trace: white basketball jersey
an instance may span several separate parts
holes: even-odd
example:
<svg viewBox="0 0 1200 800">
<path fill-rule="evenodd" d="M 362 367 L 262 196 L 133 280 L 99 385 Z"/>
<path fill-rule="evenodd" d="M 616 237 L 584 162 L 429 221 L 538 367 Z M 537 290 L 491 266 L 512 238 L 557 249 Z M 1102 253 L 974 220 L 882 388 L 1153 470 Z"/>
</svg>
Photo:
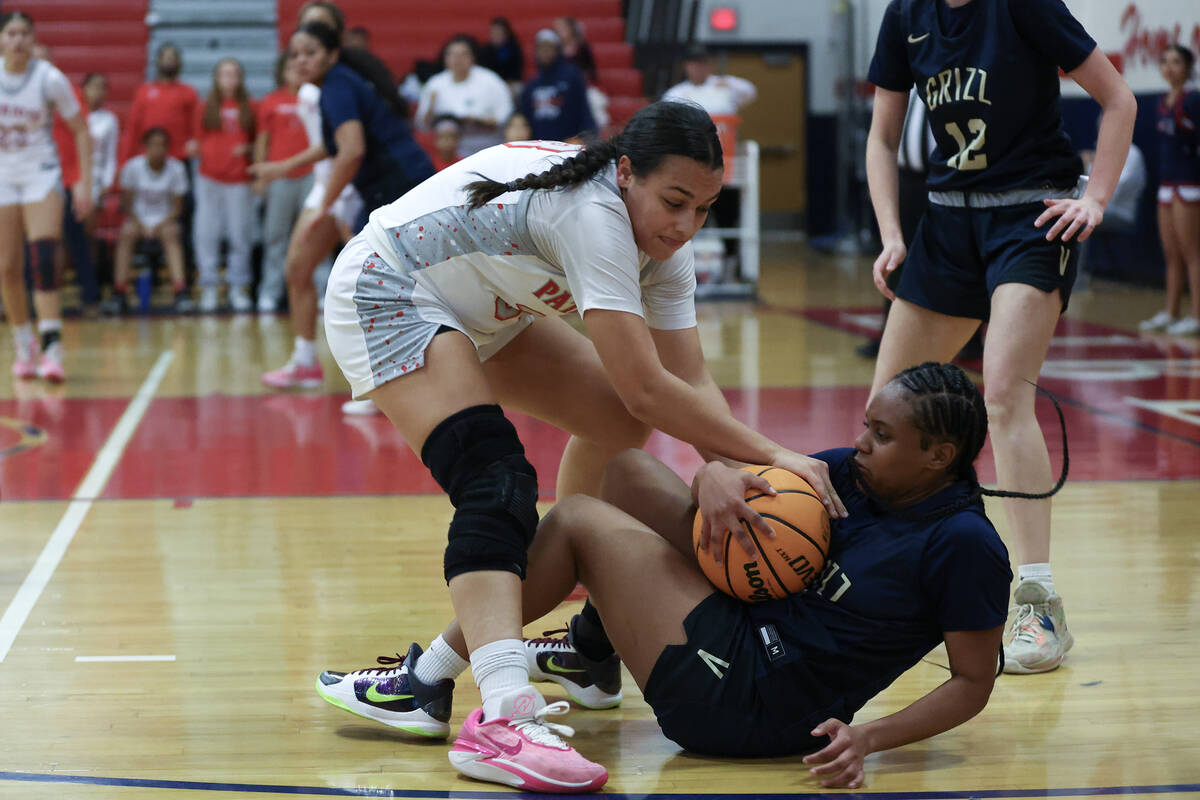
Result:
<svg viewBox="0 0 1200 800">
<path fill-rule="evenodd" d="M 0 171 L 26 172 L 30 169 L 43 169 L 58 165 L 58 155 L 52 133 L 53 116 L 55 112 L 65 118 L 76 117 L 80 112 L 80 106 L 65 75 L 50 63 L 40 59 L 32 59 L 24 73 L 12 74 L 0 68 Z"/>
<path fill-rule="evenodd" d="M 590 180 L 565 189 L 505 193 L 477 210 L 468 210 L 465 185 L 484 176 L 502 183 L 545 170 L 580 151 L 578 146 L 555 142 L 513 142 L 485 149 L 437 173 L 394 202 L 373 212 L 364 233 L 372 246 L 396 271 L 412 274 L 421 290 L 413 296 L 419 303 L 424 295 L 478 333 L 491 334 L 525 316 L 552 316 L 598 309 L 623 311 L 642 316 L 650 327 L 663 330 L 684 329 L 696 325 L 694 302 L 695 280 L 691 242 L 684 245 L 667 261 L 655 261 L 637 249 L 628 212 L 616 185 L 615 166 L 609 165 Z"/>
</svg>

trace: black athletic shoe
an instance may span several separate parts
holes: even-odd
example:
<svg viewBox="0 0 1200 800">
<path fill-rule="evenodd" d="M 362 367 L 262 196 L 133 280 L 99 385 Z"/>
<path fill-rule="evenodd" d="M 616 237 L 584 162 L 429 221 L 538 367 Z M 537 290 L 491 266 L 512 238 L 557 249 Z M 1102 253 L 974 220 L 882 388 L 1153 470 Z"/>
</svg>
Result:
<svg viewBox="0 0 1200 800">
<path fill-rule="evenodd" d="M 100 304 L 100 309 L 101 313 L 107 316 L 122 316 L 128 313 L 128 303 L 126 294 L 123 292 L 113 291 L 109 297 Z"/>
<path fill-rule="evenodd" d="M 619 706 L 622 701 L 620 659 L 615 653 L 602 661 L 593 661 L 580 654 L 571 643 L 568 628 L 543 632 L 543 637 L 525 641 L 531 680 L 554 682 L 565 688 L 569 697 L 581 706 L 591 709 L 605 709 Z"/>
<path fill-rule="evenodd" d="M 448 737 L 454 682 L 446 679 L 433 685 L 422 684 L 413 674 L 422 649 L 413 642 L 406 658 L 384 656 L 377 659 L 381 667 L 361 669 L 346 673 L 331 671 L 322 672 L 316 682 L 316 690 L 321 697 L 333 705 L 355 714 L 410 733 L 431 738 Z"/>
<path fill-rule="evenodd" d="M 173 303 L 173 309 L 175 313 L 182 314 L 190 314 L 195 312 L 197 307 L 189 291 L 185 289 L 175 292 Z"/>
</svg>

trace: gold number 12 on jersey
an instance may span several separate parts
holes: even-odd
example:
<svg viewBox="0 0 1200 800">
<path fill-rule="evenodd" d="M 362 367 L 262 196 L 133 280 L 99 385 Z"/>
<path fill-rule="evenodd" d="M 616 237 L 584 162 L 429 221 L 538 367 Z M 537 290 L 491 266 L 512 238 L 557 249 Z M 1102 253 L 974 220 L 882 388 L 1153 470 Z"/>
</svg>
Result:
<svg viewBox="0 0 1200 800">
<path fill-rule="evenodd" d="M 987 167 L 987 157 L 982 151 L 986 141 L 986 124 L 981 118 L 971 118 L 967 123 L 968 132 L 975 136 L 969 143 L 961 128 L 956 122 L 945 123 L 945 130 L 953 137 L 959 148 L 958 152 L 949 158 L 947 162 L 948 166 L 963 171 L 983 169 Z"/>
</svg>

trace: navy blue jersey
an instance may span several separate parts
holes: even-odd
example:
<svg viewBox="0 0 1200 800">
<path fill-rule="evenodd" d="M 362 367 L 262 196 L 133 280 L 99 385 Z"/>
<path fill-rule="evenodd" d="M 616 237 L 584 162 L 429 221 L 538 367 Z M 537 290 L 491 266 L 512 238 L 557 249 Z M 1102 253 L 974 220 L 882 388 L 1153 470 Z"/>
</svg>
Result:
<svg viewBox="0 0 1200 800">
<path fill-rule="evenodd" d="M 748 607 L 751 620 L 757 626 L 771 625 L 781 644 L 782 656 L 763 655 L 760 683 L 774 702 L 794 704 L 797 714 L 811 714 L 814 709 L 849 722 L 855 712 L 942 641 L 944 632 L 986 630 L 1005 623 L 1011 573 L 1006 549 L 979 501 L 948 516 L 918 523 L 885 514 L 857 485 L 848 463 L 855 450 L 844 448 L 814 454 L 829 465 L 832 484 L 850 512 L 848 518 L 833 521 L 829 560 L 819 583 L 801 594 Z M 906 510 L 918 515 L 950 504 L 970 494 L 972 486 L 962 480 Z"/>
<path fill-rule="evenodd" d="M 596 126 L 587 97 L 587 86 L 582 70 L 560 57 L 554 63 L 540 69 L 538 75 L 525 84 L 518 102 L 518 108 L 528 119 L 532 132 L 531 138 L 536 140 L 561 141 L 595 131 Z"/>
<path fill-rule="evenodd" d="M 1060 0 L 973 0 L 953 10 L 942 0 L 892 0 L 885 13 L 867 78 L 883 89 L 906 92 L 915 84 L 927 107 L 937 145 L 928 179 L 929 188 L 941 191 L 964 190 L 995 192 L 1018 188 L 1074 186 L 1083 167 L 1062 127 L 1058 67 L 1069 73 L 1083 63 L 1097 45 Z"/>
<path fill-rule="evenodd" d="M 1200 91 L 1188 90 L 1180 93 L 1172 104 L 1168 105 L 1164 96 L 1157 106 L 1157 127 L 1159 138 L 1159 160 L 1160 184 L 1200 184 Z"/>
<path fill-rule="evenodd" d="M 433 166 L 428 156 L 413 137 L 409 126 L 379 95 L 365 78 L 343 64 L 335 64 L 326 74 L 321 86 L 320 108 L 322 120 L 322 136 L 326 150 L 333 156 L 337 151 L 335 132 L 345 122 L 356 120 L 362 123 L 366 144 L 366 154 L 352 182 L 365 199 L 378 193 L 373 190 L 375 184 L 395 185 L 398 172 L 406 183 L 414 185 L 434 174 Z M 387 198 L 388 203 L 396 198 L 392 196 Z"/>
</svg>

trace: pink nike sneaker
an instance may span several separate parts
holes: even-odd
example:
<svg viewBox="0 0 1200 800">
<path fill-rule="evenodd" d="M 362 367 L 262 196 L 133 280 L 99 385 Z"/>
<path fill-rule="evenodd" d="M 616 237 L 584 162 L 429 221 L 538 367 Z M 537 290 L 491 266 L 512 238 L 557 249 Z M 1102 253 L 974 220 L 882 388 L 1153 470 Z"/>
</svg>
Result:
<svg viewBox="0 0 1200 800">
<path fill-rule="evenodd" d="M 62 383 L 65 379 L 65 373 L 63 365 L 63 348 L 61 342 L 54 342 L 42 354 L 40 362 L 37 369 L 37 373 L 40 378 L 54 384 Z"/>
<path fill-rule="evenodd" d="M 38 369 L 38 349 L 35 339 L 28 348 L 17 345 L 12 366 L 12 373 L 16 378 L 25 380 L 37 377 Z"/>
<path fill-rule="evenodd" d="M 279 369 L 264 373 L 261 378 L 263 383 L 268 386 L 276 389 L 305 388 L 316 388 L 322 385 L 324 377 L 323 369 L 318 362 L 307 366 L 289 361 L 286 365 Z"/>
<path fill-rule="evenodd" d="M 511 692 L 501 700 L 501 716 L 484 722 L 482 709 L 476 709 L 468 715 L 448 756 L 451 763 L 462 774 L 478 779 L 543 793 L 580 793 L 598 790 L 607 782 L 608 774 L 604 767 L 582 757 L 559 736 L 573 736 L 574 730 L 567 726 L 546 722 L 546 716 L 566 714 L 570 705 L 563 700 L 547 705 L 540 693 L 531 685 Z"/>
</svg>

